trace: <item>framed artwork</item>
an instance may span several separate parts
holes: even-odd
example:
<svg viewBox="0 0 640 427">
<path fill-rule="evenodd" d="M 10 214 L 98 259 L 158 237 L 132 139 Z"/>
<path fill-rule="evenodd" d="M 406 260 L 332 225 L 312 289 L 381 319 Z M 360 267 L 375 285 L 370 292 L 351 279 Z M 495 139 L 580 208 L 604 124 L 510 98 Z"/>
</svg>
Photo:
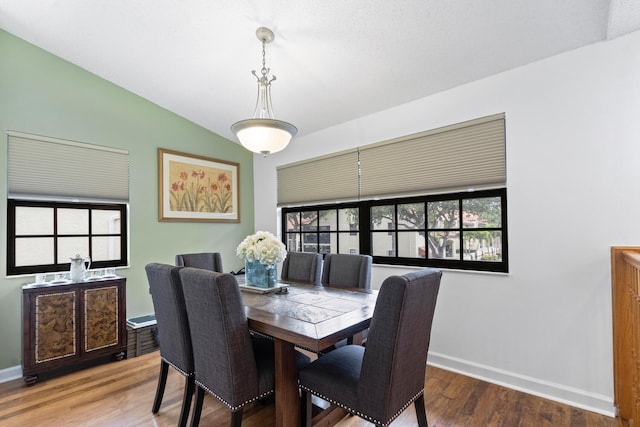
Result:
<svg viewBox="0 0 640 427">
<path fill-rule="evenodd" d="M 188 222 L 240 222 L 240 216 L 239 193 L 240 189 L 239 178 L 239 164 L 237 163 L 159 148 L 158 153 L 159 213 L 159 221 Z"/>
</svg>

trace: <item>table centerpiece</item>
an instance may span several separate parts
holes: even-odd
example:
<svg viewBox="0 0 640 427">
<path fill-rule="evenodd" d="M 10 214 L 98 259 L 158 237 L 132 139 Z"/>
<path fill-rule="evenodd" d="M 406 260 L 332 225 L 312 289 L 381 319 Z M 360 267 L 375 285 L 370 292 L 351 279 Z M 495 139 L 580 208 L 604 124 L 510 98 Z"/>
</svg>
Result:
<svg viewBox="0 0 640 427">
<path fill-rule="evenodd" d="M 272 233 L 265 231 L 259 231 L 254 234 L 247 236 L 238 246 L 236 250 L 236 255 L 245 261 L 245 284 L 262 288 L 270 288 L 275 286 L 277 282 L 277 273 L 276 264 L 283 261 L 287 254 L 285 245 Z"/>
</svg>

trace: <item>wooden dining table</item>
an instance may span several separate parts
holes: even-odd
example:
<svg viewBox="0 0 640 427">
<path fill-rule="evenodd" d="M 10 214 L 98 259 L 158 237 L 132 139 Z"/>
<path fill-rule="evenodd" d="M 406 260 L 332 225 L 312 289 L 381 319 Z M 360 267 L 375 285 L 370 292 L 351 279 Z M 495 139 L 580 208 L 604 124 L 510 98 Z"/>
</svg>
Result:
<svg viewBox="0 0 640 427">
<path fill-rule="evenodd" d="M 252 330 L 271 336 L 275 341 L 275 395 L 276 427 L 296 427 L 300 425 L 300 405 L 295 358 L 295 347 L 318 352 L 369 327 L 377 297 L 377 291 L 317 286 L 287 282 L 286 292 L 280 288 L 273 292 L 265 293 L 243 290 L 242 295 L 249 326 Z"/>
</svg>

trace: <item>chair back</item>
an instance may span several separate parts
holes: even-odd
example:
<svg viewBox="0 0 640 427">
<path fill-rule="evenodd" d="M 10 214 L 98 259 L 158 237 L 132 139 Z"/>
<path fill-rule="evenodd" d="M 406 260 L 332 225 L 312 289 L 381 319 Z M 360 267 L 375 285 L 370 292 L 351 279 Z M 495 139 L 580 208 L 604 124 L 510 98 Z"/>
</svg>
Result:
<svg viewBox="0 0 640 427">
<path fill-rule="evenodd" d="M 411 402 L 423 392 L 427 357 L 436 301 L 442 273 L 436 269 L 425 269 L 401 276 L 391 276 L 384 281 L 379 292 L 376 305 L 370 326 L 367 344 L 365 348 L 357 394 L 357 407 L 364 413 L 376 419 L 387 420 L 403 410 L 407 402 Z"/>
<path fill-rule="evenodd" d="M 211 253 L 202 253 L 180 254 L 176 255 L 175 260 L 175 265 L 180 266 L 198 268 L 218 272 L 223 272 L 222 259 L 221 254 L 217 252 Z"/>
<path fill-rule="evenodd" d="M 335 286 L 370 289 L 371 273 L 372 257 L 368 255 L 350 254 L 327 254 L 323 262 L 321 282 L 323 286 Z"/>
<path fill-rule="evenodd" d="M 284 281 L 291 280 L 289 281 L 303 282 L 319 286 L 321 285 L 322 255 L 318 253 L 302 252 L 288 252 L 282 266 L 281 279 Z"/>
<path fill-rule="evenodd" d="M 195 365 L 195 380 L 196 384 L 213 394 L 233 411 L 255 397 L 259 388 L 258 372 L 251 338 L 240 291 L 235 276 L 193 268 L 183 268 L 180 272 L 192 339 Z"/>
<path fill-rule="evenodd" d="M 179 272 L 182 268 L 165 264 L 151 263 L 145 266 L 157 322 L 159 347 L 161 356 L 164 360 L 187 376 L 194 373 L 194 364 L 191 339 L 186 309 Z"/>
</svg>

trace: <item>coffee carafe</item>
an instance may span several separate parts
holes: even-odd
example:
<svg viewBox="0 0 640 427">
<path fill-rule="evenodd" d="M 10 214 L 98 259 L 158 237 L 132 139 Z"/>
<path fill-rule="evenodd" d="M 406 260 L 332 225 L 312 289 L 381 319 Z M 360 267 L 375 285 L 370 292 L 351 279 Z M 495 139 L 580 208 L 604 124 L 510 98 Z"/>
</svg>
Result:
<svg viewBox="0 0 640 427">
<path fill-rule="evenodd" d="M 74 258 L 70 258 L 71 262 L 70 267 L 70 279 L 75 282 L 79 281 L 83 281 L 85 277 L 85 272 L 90 268 L 91 262 L 90 256 L 83 258 L 80 254 L 76 254 Z"/>
</svg>

